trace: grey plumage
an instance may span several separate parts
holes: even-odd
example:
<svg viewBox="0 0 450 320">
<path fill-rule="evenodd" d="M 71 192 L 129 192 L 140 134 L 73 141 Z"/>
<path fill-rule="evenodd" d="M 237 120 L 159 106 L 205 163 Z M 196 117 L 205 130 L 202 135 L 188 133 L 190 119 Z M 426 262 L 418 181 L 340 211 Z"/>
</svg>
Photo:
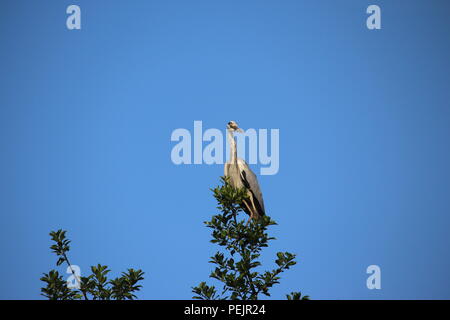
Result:
<svg viewBox="0 0 450 320">
<path fill-rule="evenodd" d="M 237 158 L 237 149 L 236 142 L 233 136 L 233 132 L 237 131 L 243 132 L 234 121 L 230 121 L 227 126 L 227 136 L 230 146 L 230 160 L 224 166 L 224 175 L 228 177 L 231 185 L 236 188 L 241 188 L 246 187 L 249 197 L 248 199 L 244 200 L 244 205 L 242 209 L 252 218 L 258 218 L 261 216 L 265 215 L 265 209 L 262 195 L 257 178 L 248 165 L 243 159 Z"/>
</svg>

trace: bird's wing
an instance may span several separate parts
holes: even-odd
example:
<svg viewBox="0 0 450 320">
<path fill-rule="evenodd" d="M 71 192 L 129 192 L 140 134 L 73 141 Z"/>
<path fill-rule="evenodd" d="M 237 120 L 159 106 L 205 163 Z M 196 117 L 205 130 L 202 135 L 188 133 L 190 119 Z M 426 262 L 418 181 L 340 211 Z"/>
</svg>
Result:
<svg viewBox="0 0 450 320">
<path fill-rule="evenodd" d="M 245 187 L 251 191 L 256 201 L 255 205 L 259 207 L 261 215 L 265 215 L 264 201 L 262 195 L 256 175 L 252 171 L 246 162 L 242 159 L 238 159 L 238 163 L 239 169 L 243 183 L 244 183 Z"/>
</svg>

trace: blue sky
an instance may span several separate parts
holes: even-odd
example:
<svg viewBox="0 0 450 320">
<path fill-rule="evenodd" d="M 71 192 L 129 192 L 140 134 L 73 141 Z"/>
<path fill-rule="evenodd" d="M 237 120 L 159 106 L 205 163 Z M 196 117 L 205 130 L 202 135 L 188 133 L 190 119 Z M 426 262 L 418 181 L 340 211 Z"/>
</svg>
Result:
<svg viewBox="0 0 450 320">
<path fill-rule="evenodd" d="M 450 122 L 449 1 L 331 1 L 127 1 L 85 0 L 39 1 L 9 0 L 0 3 L 0 216 L 1 274 L 0 299 L 40 299 L 40 275 L 55 267 L 56 258 L 50 251 L 49 230 L 66 229 L 72 242 L 71 261 L 86 272 L 97 263 L 107 264 L 115 275 L 129 267 L 144 269 L 146 277 L 140 299 L 191 299 L 191 287 L 207 279 L 213 266 L 207 262 L 216 249 L 203 222 L 217 212 L 210 188 L 217 186 L 224 169 L 221 165 L 174 165 L 170 159 L 172 131 L 177 128 L 193 129 L 193 120 L 202 120 L 205 128 L 224 128 L 228 120 L 235 120 L 244 128 L 278 128 L 280 132 L 280 169 L 277 175 L 259 177 L 268 214 L 280 224 L 271 230 L 276 239 L 263 257 L 268 269 L 277 251 L 289 251 L 298 254 L 298 264 L 282 276 L 281 284 L 273 288 L 272 298 L 283 298 L 286 293 L 299 290 L 315 299 L 449 299 L 450 154 L 449 150 Z M 82 30 L 70 31 L 66 28 L 66 7 L 72 3 L 82 7 Z M 371 31 L 366 28 L 366 7 L 377 3 L 382 9 L 382 30 Z M 366 267 L 373 264 L 381 266 L 381 290 L 366 289 Z"/>
</svg>

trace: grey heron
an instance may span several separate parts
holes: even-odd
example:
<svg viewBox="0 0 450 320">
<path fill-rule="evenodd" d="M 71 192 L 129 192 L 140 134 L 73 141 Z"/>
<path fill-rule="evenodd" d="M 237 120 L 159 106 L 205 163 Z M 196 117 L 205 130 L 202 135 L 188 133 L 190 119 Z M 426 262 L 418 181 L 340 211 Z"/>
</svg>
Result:
<svg viewBox="0 0 450 320">
<path fill-rule="evenodd" d="M 249 222 L 252 218 L 257 219 L 265 215 L 264 203 L 262 195 L 256 175 L 252 171 L 244 160 L 237 157 L 237 146 L 234 137 L 234 132 L 243 132 L 234 120 L 227 123 L 227 137 L 230 147 L 230 160 L 224 164 L 224 173 L 225 177 L 229 177 L 230 184 L 235 188 L 241 188 L 246 187 L 248 198 L 243 201 L 245 205 L 241 208 L 249 215 Z"/>
</svg>

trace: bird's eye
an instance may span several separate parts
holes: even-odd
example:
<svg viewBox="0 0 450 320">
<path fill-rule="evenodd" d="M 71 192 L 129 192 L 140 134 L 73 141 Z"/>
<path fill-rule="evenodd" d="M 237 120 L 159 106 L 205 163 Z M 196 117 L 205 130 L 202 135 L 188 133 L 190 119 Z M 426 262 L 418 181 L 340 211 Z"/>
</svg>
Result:
<svg viewBox="0 0 450 320">
<path fill-rule="evenodd" d="M 233 122 L 228 122 L 228 125 L 231 125 L 232 123 Z"/>
</svg>

